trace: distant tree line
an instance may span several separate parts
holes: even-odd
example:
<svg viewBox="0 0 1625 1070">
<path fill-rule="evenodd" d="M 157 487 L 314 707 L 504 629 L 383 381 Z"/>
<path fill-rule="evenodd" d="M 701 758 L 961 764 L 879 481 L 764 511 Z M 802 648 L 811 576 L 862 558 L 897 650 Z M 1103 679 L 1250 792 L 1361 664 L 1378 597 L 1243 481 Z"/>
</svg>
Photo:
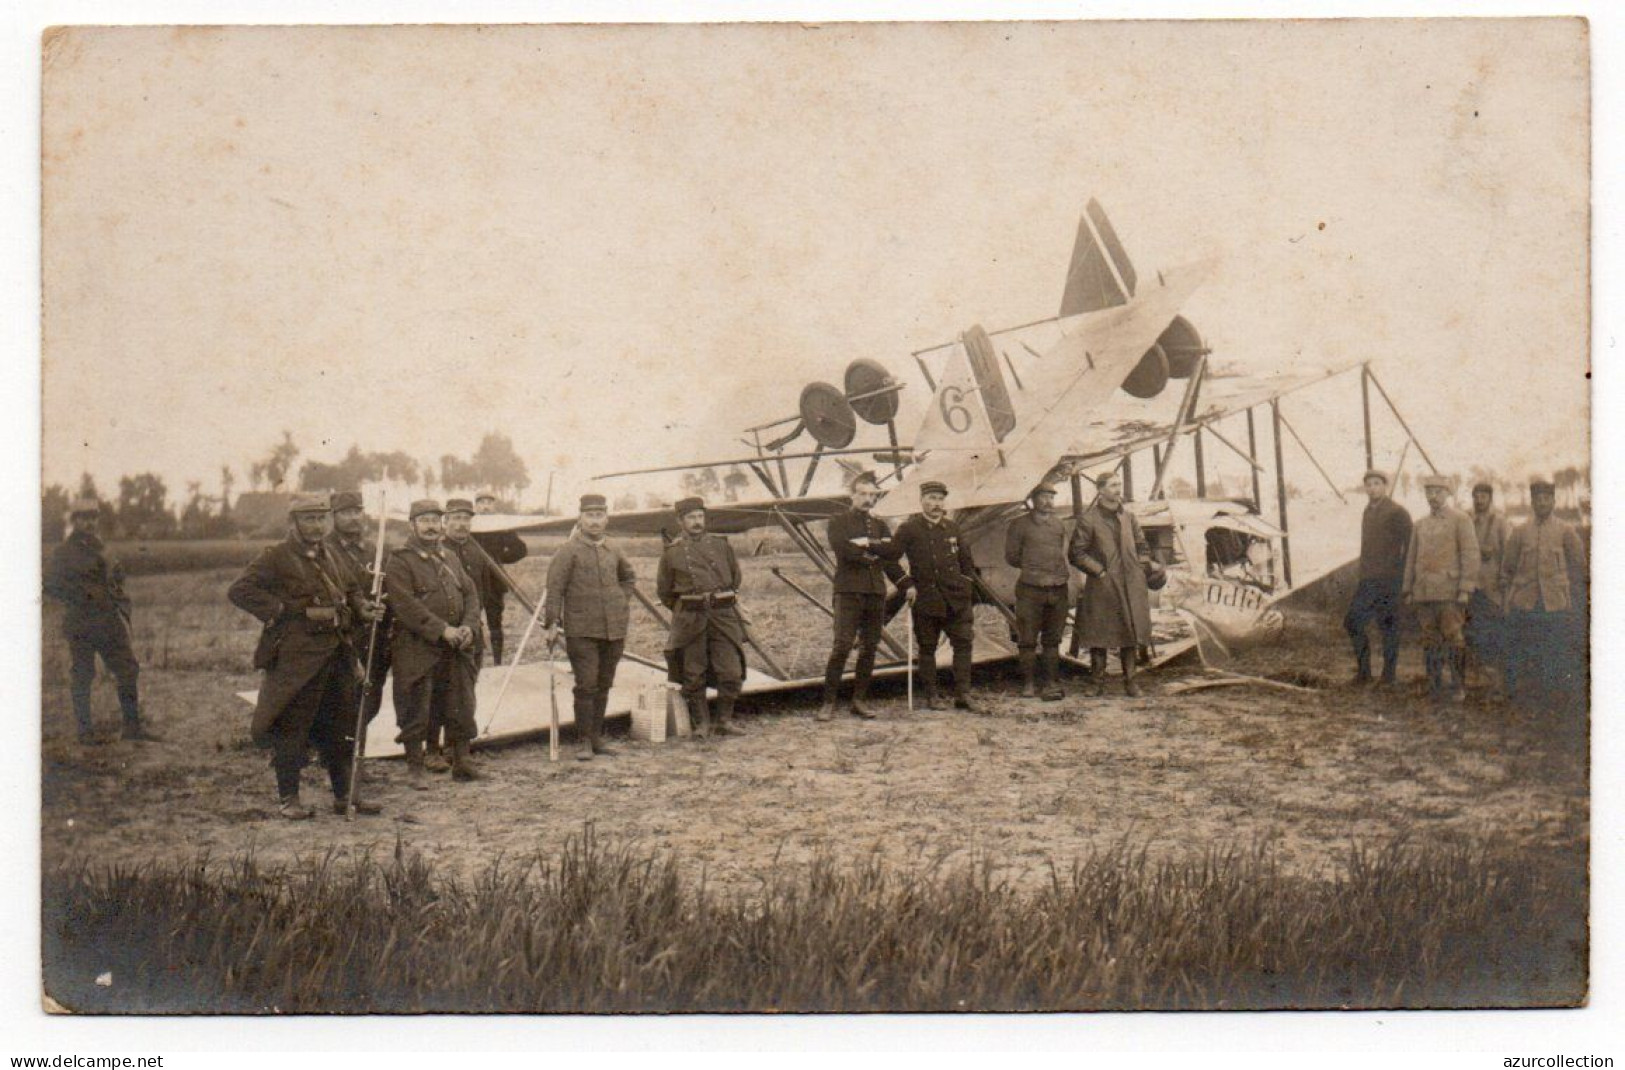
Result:
<svg viewBox="0 0 1625 1070">
<path fill-rule="evenodd" d="M 302 453 L 290 433 L 286 431 L 248 470 L 249 492 L 257 502 L 295 492 L 330 492 L 382 481 L 423 488 L 425 495 L 468 493 L 487 487 L 505 500 L 521 494 L 531 483 L 525 463 L 516 452 L 508 435 L 487 433 L 470 459 L 444 454 L 436 464 L 401 451 L 364 451 L 356 444 L 336 463 L 308 460 L 295 467 Z M 254 516 L 242 516 L 238 508 L 245 496 L 233 496 L 238 478 L 230 466 L 221 466 L 218 494 L 205 493 L 201 481 L 188 482 L 180 501 L 171 501 L 171 490 L 162 478 L 150 471 L 120 478 L 117 495 L 103 495 L 90 474 L 83 474 L 75 490 L 56 483 L 42 489 L 42 538 L 49 543 L 65 536 L 68 510 L 74 497 L 96 497 L 100 503 L 103 535 L 117 539 L 230 538 L 250 533 L 263 525 L 263 510 L 249 510 Z"/>
</svg>

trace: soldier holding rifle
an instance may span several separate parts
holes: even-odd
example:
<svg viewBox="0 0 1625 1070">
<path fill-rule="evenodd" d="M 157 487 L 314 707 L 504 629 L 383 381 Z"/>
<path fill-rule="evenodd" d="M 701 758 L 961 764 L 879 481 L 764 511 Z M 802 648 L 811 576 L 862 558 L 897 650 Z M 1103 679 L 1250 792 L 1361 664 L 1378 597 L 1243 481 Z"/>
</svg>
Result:
<svg viewBox="0 0 1625 1070">
<path fill-rule="evenodd" d="M 291 532 L 286 540 L 261 551 L 228 590 L 230 602 L 261 620 L 264 627 L 253 662 L 264 674 L 250 730 L 255 743 L 271 748 L 282 818 L 306 820 L 315 814 L 300 801 L 300 777 L 313 746 L 328 771 L 336 813 L 346 813 L 359 669 L 353 638 L 356 618 L 369 620 L 382 609 L 367 600 L 352 571 L 338 562 L 327 542 L 329 503 L 325 495 L 297 494 L 290 505 Z M 378 806 L 356 799 L 356 813 L 379 814 Z"/>
</svg>

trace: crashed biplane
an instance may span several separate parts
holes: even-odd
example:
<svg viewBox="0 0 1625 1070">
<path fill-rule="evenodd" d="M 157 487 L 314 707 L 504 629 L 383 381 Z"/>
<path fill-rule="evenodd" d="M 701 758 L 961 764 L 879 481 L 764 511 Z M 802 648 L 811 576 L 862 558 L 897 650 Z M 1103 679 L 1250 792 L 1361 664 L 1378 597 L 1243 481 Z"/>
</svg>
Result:
<svg viewBox="0 0 1625 1070">
<path fill-rule="evenodd" d="M 1280 411 L 1282 397 L 1346 372 L 1360 372 L 1368 463 L 1372 462 L 1370 387 L 1375 386 L 1408 436 L 1409 428 L 1365 363 L 1311 374 L 1253 377 L 1210 373 L 1208 346 L 1180 310 L 1213 269 L 1210 260 L 1139 276 L 1101 206 L 1091 199 L 1080 222 L 1057 317 L 991 332 L 975 325 L 953 340 L 912 354 L 932 400 L 914 436 L 901 442 L 895 424 L 904 383 L 872 359 L 853 360 L 841 384 L 811 383 L 802 390 L 796 413 L 747 428 L 743 456 L 601 475 L 601 479 L 735 464 L 751 472 L 766 493 L 758 500 L 710 505 L 707 529 L 724 535 L 775 528 L 827 579 L 835 573 L 833 557 L 813 527 L 847 508 L 846 496 L 810 493 L 821 462 L 862 458 L 882 472 L 881 517 L 902 517 L 917 509 L 919 483 L 936 479 L 951 487 L 950 505 L 982 571 L 976 659 L 980 664 L 1015 656 L 1012 632 L 1015 572 L 1003 563 L 1004 531 L 1040 478 L 1070 483 L 1073 515 L 1086 508 L 1085 479 L 1111 469 L 1122 471 L 1129 503 L 1170 576 L 1167 587 L 1153 596 L 1154 626 L 1145 654 L 1155 666 L 1193 649 L 1220 657 L 1280 634 L 1283 619 L 1274 605 L 1296 587 L 1291 569 L 1282 429 L 1307 449 Z M 570 678 L 564 661 L 517 663 L 483 676 L 479 686 L 481 738 L 496 739 L 545 731 L 555 705 L 568 723 L 570 703 L 556 700 Z M 1202 451 L 1209 438 L 1242 456 L 1252 471 L 1252 499 L 1205 498 Z M 622 714 L 655 701 L 667 674 L 659 656 L 630 654 L 623 663 L 608 713 Z M 786 674 L 765 645 L 753 641 L 745 693 L 813 686 L 821 677 Z M 1264 517 L 1254 411 L 1267 406 L 1273 425 L 1276 520 Z M 522 515 L 481 515 L 474 519 L 475 532 L 567 533 L 573 519 Z M 613 514 L 608 525 L 612 536 L 668 534 L 671 514 L 659 509 Z M 1181 443 L 1194 453 L 1198 489 L 1195 499 L 1169 499 L 1162 484 Z M 907 650 L 891 627 L 884 633 L 876 677 L 905 672 Z M 827 598 L 774 568 L 770 572 L 810 605 L 833 615 Z M 391 717 L 378 717 L 368 742 L 368 754 L 393 753 Z M 1217 426 L 1222 419 L 1245 415 L 1246 446 L 1231 441 Z M 1150 485 L 1136 501 L 1136 463 L 1148 452 Z M 884 428 L 884 442 L 854 446 L 862 427 Z M 537 602 L 514 585 L 523 605 L 534 615 Z M 1085 668 L 1075 644 L 1063 656 Z M 647 612 L 662 619 L 661 609 L 640 595 Z"/>
</svg>

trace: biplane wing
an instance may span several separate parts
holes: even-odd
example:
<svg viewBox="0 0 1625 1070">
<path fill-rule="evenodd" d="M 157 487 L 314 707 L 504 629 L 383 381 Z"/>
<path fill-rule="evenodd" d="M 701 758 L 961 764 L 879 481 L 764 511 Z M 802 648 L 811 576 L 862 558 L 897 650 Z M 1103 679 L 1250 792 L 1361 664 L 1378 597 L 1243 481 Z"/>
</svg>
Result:
<svg viewBox="0 0 1625 1070">
<path fill-rule="evenodd" d="M 758 528 L 779 526 L 785 521 L 808 523 L 826 520 L 847 508 L 849 499 L 842 495 L 768 499 L 748 502 L 707 504 L 707 531 L 717 534 L 738 534 Z M 508 531 L 523 534 L 568 534 L 576 524 L 576 517 L 541 516 L 518 514 L 487 514 L 474 517 L 472 529 L 475 533 Z M 609 514 L 608 533 L 617 536 L 654 536 L 677 530 L 677 522 L 669 506 Z"/>
</svg>

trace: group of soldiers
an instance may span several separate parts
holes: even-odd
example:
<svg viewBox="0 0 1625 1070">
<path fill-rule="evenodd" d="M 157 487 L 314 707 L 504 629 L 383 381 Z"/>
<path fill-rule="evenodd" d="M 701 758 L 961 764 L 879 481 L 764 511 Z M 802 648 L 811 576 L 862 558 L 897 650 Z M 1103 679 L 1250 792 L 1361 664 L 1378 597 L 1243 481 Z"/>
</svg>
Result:
<svg viewBox="0 0 1625 1070">
<path fill-rule="evenodd" d="M 432 771 L 463 781 L 483 778 L 468 752 L 476 735 L 475 684 L 487 649 L 502 664 L 504 598 L 512 586 L 503 568 L 526 556 L 525 542 L 509 532 L 471 534 L 473 516 L 494 511 L 496 495 L 412 502 L 406 543 L 386 554 L 368 539 L 360 494 L 295 495 L 288 538 L 260 552 L 228 590 L 228 599 L 264 625 L 253 663 L 264 674 L 251 725 L 252 738 L 271 752 L 282 816 L 300 821 L 315 815 L 300 799 L 300 775 L 313 749 L 327 770 L 337 813 L 378 814 L 379 807 L 353 789 L 362 735 L 381 707 L 384 682 L 389 677 L 410 784 L 423 790 Z M 1574 683 L 1584 645 L 1585 551 L 1573 527 L 1554 516 L 1555 487 L 1543 480 L 1531 482 L 1532 518 L 1510 532 L 1487 484 L 1475 486 L 1471 516 L 1450 506 L 1451 482 L 1440 475 L 1422 480 L 1431 512 L 1415 522 L 1390 496 L 1386 473 L 1367 472 L 1358 585 L 1345 619 L 1357 662 L 1356 684 L 1374 683 L 1368 626 L 1381 632 L 1381 683 L 1396 683 L 1401 606 L 1411 606 L 1420 623 L 1431 695 L 1462 701 L 1470 655 L 1506 694 L 1538 704 Z M 920 510 L 893 530 L 872 512 L 881 494 L 875 475 L 862 472 L 851 482 L 849 507 L 829 520 L 826 537 L 833 556 L 833 633 L 818 721 L 834 718 L 849 657 L 857 652 L 848 712 L 863 719 L 876 716 L 868 701 L 877 648 L 888 619 L 906 604 L 911 615 L 924 705 L 945 710 L 935 657 L 944 635 L 952 648 L 952 705 L 980 713 L 969 689 L 975 635 L 974 606 L 988 596 L 967 540 L 948 512 L 949 488 L 936 480 L 920 484 Z M 1071 569 L 1086 576 L 1074 619 L 1079 645 L 1090 650 L 1089 690 L 1102 697 L 1110 652 L 1120 656 L 1124 694 L 1138 697 L 1137 664 L 1150 639 L 1150 597 L 1168 578 L 1125 499 L 1116 471 L 1097 478 L 1095 501 L 1076 518 L 1056 514 L 1056 485 L 1042 481 L 1006 531 L 1004 562 L 1018 572 L 1014 619 L 1024 698 L 1062 699 L 1059 646 L 1071 610 Z M 739 603 L 741 568 L 728 539 L 708 532 L 704 499 L 690 496 L 674 505 L 676 526 L 659 559 L 655 586 L 671 617 L 665 649 L 670 680 L 679 687 L 697 736 L 739 734 L 735 713 L 751 636 Z M 540 620 L 549 649 L 561 639 L 572 670 L 577 759 L 611 755 L 602 726 L 628 629 L 637 576 L 625 552 L 607 537 L 609 510 L 602 494 L 582 495 L 575 529 L 550 562 Z M 73 705 L 81 739 L 95 742 L 89 700 L 97 655 L 116 678 L 126 739 L 156 740 L 142 720 L 122 577 L 95 533 L 100 504 L 85 500 L 72 506 L 72 531 L 47 567 L 46 592 L 66 605 Z"/>
<path fill-rule="evenodd" d="M 1436 701 L 1464 702 L 1470 663 L 1486 676 L 1493 696 L 1539 709 L 1574 699 L 1584 687 L 1587 561 L 1582 540 L 1571 524 L 1555 516 L 1555 484 L 1540 478 L 1529 482 L 1532 517 L 1512 529 L 1494 502 L 1494 488 L 1485 482 L 1474 485 L 1471 515 L 1452 506 L 1452 479 L 1434 474 L 1421 480 L 1430 512 L 1416 521 L 1391 497 L 1389 476 L 1373 469 L 1363 479 L 1369 501 L 1363 514 L 1358 583 L 1344 622 L 1356 657 L 1355 685 L 1395 685 L 1401 635 L 1401 609 L 1409 605 L 1419 623 L 1430 696 Z M 1375 623 L 1381 635 L 1381 677 L 1373 678 L 1369 627 Z"/>
</svg>

